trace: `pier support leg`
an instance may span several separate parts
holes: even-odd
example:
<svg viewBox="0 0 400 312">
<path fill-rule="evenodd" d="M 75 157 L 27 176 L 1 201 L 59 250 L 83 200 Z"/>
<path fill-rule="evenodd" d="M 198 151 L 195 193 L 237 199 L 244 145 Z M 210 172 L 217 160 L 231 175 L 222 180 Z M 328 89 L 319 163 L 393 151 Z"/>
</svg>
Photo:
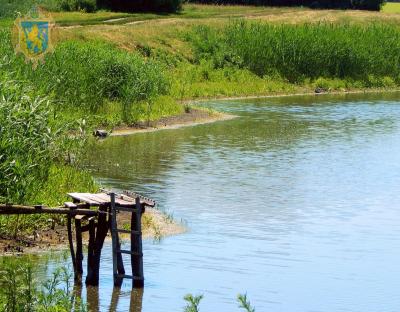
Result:
<svg viewBox="0 0 400 312">
<path fill-rule="evenodd" d="M 87 276 L 93 276 L 94 264 L 94 259 L 95 239 L 95 230 L 96 230 L 95 226 L 95 222 L 94 218 L 90 218 L 89 221 L 89 240 L 88 247 L 87 266 Z M 86 282 L 87 283 L 88 282 L 88 278 L 87 277 Z"/>
<path fill-rule="evenodd" d="M 68 217 L 67 220 L 67 225 L 68 237 L 70 252 L 71 256 L 71 260 L 73 265 L 74 272 L 76 272 L 76 260 L 74 247 L 73 243 L 72 226 L 72 222 L 71 217 Z"/>
<path fill-rule="evenodd" d="M 76 259 L 75 276 L 75 280 L 81 280 L 83 272 L 83 267 L 82 263 L 83 259 L 83 255 L 82 236 L 81 221 L 80 216 L 76 216 L 75 220 L 76 248 Z"/>
<path fill-rule="evenodd" d="M 108 230 L 108 223 L 106 214 L 100 214 L 98 218 L 98 222 L 95 240 L 92 257 L 92 269 L 90 273 L 88 272 L 86 279 L 86 284 L 93 286 L 98 286 L 99 282 L 99 277 L 100 263 L 101 253 L 105 238 L 107 234 Z M 102 211 L 106 211 L 106 207 L 100 207 L 99 210 Z"/>
<path fill-rule="evenodd" d="M 119 276 L 125 274 L 125 272 L 122 255 L 119 251 L 121 248 L 121 246 L 117 229 L 117 215 L 115 199 L 115 194 L 111 192 L 110 197 L 111 201 L 110 214 L 111 212 L 110 224 L 109 226 L 111 230 L 112 240 L 112 248 L 113 268 L 113 272 L 114 286 L 119 287 L 122 285 L 122 278 Z"/>
<path fill-rule="evenodd" d="M 131 261 L 133 280 L 131 285 L 135 288 L 143 288 L 144 286 L 143 262 L 142 241 L 141 227 L 142 207 L 139 196 L 136 199 L 136 212 L 132 213 L 131 222 L 131 230 L 133 230 L 131 234 Z"/>
</svg>

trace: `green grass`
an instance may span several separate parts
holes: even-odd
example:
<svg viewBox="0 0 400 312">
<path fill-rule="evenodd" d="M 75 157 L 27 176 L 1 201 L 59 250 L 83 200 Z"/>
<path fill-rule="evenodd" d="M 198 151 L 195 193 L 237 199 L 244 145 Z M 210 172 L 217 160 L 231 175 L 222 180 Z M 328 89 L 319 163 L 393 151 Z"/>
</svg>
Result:
<svg viewBox="0 0 400 312">
<path fill-rule="evenodd" d="M 327 23 L 296 25 L 274 25 L 241 21 L 231 23 L 222 31 L 207 27 L 200 27 L 187 39 L 194 44 L 195 61 L 199 62 L 204 59 L 212 60 L 214 68 L 224 68 L 230 66 L 247 69 L 260 77 L 268 76 L 273 77 L 280 77 L 292 83 L 299 83 L 308 79 L 329 78 L 350 79 L 364 82 L 366 86 L 377 83 L 382 79 L 396 84 L 400 82 L 400 29 L 395 26 L 380 24 L 365 25 L 365 26 Z"/>
<path fill-rule="evenodd" d="M 385 13 L 400 13 L 400 3 L 396 3 L 391 2 L 387 3 L 382 7 L 381 11 Z"/>
</svg>

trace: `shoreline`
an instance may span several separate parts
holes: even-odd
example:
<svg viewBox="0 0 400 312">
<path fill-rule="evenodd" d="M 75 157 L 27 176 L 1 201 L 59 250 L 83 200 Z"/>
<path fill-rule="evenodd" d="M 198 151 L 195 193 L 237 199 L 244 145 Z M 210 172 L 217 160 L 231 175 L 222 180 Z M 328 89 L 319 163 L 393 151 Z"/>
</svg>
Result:
<svg viewBox="0 0 400 312">
<path fill-rule="evenodd" d="M 221 101 L 238 100 L 253 99 L 276 98 L 284 97 L 305 96 L 313 96 L 336 95 L 359 94 L 384 93 L 393 93 L 400 92 L 400 89 L 359 89 L 361 90 L 339 91 L 331 91 L 318 93 L 314 92 L 306 92 L 288 93 L 265 95 L 250 95 L 226 97 L 216 97 L 193 99 L 189 99 L 183 102 L 189 104 L 193 104 L 205 102 L 210 101 Z"/>
<path fill-rule="evenodd" d="M 109 136 L 111 137 L 131 135 L 135 134 L 144 133 L 154 132 L 164 130 L 171 130 L 217 122 L 218 121 L 224 121 L 234 119 L 240 117 L 238 116 L 215 111 L 210 111 L 199 108 L 191 108 L 191 112 L 187 113 L 183 113 L 179 115 L 162 118 L 152 124 L 148 125 L 149 126 L 144 125 L 129 127 L 117 127 L 113 129 Z"/>
<path fill-rule="evenodd" d="M 23 255 L 39 254 L 54 251 L 60 251 L 69 249 L 67 229 L 65 225 L 58 225 L 53 228 L 40 230 L 31 235 L 17 237 L 16 239 L 12 238 L 0 238 L 0 256 Z M 150 240 L 159 241 L 166 237 L 182 234 L 186 232 L 187 228 L 181 223 L 175 220 L 167 214 L 154 208 L 147 208 L 145 213 L 142 218 L 143 236 L 143 240 Z M 121 224 L 130 224 L 130 214 L 120 212 L 118 219 Z M 88 242 L 88 232 L 83 233 L 83 246 L 87 248 Z M 129 239 L 129 234 L 119 234 L 122 241 L 127 238 Z M 106 242 L 111 241 L 111 234 L 108 233 L 105 240 Z"/>
<path fill-rule="evenodd" d="M 226 121 L 241 117 L 239 116 L 217 111 L 203 109 L 200 107 L 195 107 L 188 113 L 184 112 L 179 115 L 161 118 L 160 120 L 151 122 L 150 125 L 141 124 L 133 126 L 117 127 L 111 130 L 110 137 L 119 136 L 123 136 L 160 131 L 163 130 L 171 130 L 200 125 L 212 123 L 219 121 Z M 400 89 L 360 89 L 360 90 L 321 92 L 322 93 L 311 92 L 285 93 L 281 94 L 261 95 L 234 96 L 230 97 L 216 97 L 193 99 L 184 100 L 183 104 L 191 104 L 195 105 L 211 101 L 224 101 L 235 100 L 258 99 L 277 98 L 301 96 L 319 96 L 336 95 L 359 94 L 386 93 L 393 93 L 400 92 Z"/>
</svg>

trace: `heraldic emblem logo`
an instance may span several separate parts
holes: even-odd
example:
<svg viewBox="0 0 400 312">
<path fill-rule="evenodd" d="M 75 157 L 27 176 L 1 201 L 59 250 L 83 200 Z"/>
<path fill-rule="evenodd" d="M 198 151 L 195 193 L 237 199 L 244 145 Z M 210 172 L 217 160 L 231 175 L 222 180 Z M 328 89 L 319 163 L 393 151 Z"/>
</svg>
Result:
<svg viewBox="0 0 400 312">
<path fill-rule="evenodd" d="M 15 49 L 16 53 L 21 53 L 25 56 L 26 62 L 32 62 L 35 69 L 39 62 L 44 62 L 44 58 L 46 54 L 53 51 L 53 48 L 51 42 L 51 33 L 54 23 L 50 16 L 48 16 L 39 9 L 34 7 L 25 17 L 18 17 L 15 22 L 14 33 L 16 44 Z"/>
</svg>

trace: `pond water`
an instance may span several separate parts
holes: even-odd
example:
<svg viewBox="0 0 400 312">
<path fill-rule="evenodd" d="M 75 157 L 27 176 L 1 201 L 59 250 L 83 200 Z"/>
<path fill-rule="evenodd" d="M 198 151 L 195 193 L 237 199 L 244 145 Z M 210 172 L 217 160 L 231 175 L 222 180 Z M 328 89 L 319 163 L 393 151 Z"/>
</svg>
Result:
<svg viewBox="0 0 400 312">
<path fill-rule="evenodd" d="M 130 281 L 125 282 L 120 292 L 112 291 L 111 254 L 109 245 L 103 254 L 100 290 L 89 289 L 89 302 L 93 310 L 128 311 L 183 311 L 185 293 L 204 294 L 201 311 L 238 312 L 237 293 L 247 293 L 257 312 L 272 311 L 361 311 L 400 311 L 400 265 L 400 115 L 400 94 L 388 94 L 294 97 L 209 102 L 203 105 L 240 116 L 233 120 L 179 129 L 112 138 L 96 143 L 86 161 L 88 167 L 104 186 L 119 190 L 132 189 L 158 200 L 160 208 L 173 212 L 175 219 L 187 223 L 188 233 L 164 238 L 159 244 L 148 240 L 144 244 L 146 286 L 143 292 L 130 293 Z"/>
</svg>

